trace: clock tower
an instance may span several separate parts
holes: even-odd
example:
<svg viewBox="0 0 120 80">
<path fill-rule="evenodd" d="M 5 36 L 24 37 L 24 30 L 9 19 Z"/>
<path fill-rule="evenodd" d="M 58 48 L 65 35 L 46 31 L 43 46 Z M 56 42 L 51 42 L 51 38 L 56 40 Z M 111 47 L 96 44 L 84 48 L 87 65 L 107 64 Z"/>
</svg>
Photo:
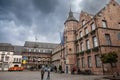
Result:
<svg viewBox="0 0 120 80">
<path fill-rule="evenodd" d="M 76 37 L 75 33 L 76 35 L 76 31 L 78 23 L 78 22 L 73 15 L 73 13 L 70 9 L 69 15 L 67 19 L 64 24 L 65 25 L 64 34 L 64 42 L 65 54 L 64 52 L 65 58 L 65 72 L 67 73 L 71 73 L 72 68 L 76 66 L 76 61 L 77 63 L 76 59 L 77 61 L 76 56 L 76 52 L 75 41 Z"/>
</svg>

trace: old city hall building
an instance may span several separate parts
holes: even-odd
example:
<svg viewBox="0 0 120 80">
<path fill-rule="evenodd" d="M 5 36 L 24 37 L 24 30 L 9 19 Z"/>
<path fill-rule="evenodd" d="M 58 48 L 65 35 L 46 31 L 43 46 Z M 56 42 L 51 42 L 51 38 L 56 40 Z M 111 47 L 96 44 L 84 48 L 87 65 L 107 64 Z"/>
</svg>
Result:
<svg viewBox="0 0 120 80">
<path fill-rule="evenodd" d="M 79 21 L 75 19 L 75 18 L 72 11 L 70 9 L 69 15 L 67 19 L 64 24 L 65 25 L 64 30 L 64 45 L 59 46 L 54 49 L 52 58 L 53 57 L 58 54 L 60 55 L 59 59 L 53 60 L 53 62 L 57 61 L 62 67 L 64 72 L 65 71 L 67 73 L 71 73 L 72 68 L 76 66 L 78 68 L 81 70 L 90 70 L 95 74 L 103 74 L 104 70 L 106 73 L 110 73 L 111 70 L 111 66 L 108 64 L 103 64 L 100 58 L 101 54 L 111 52 L 109 51 L 114 51 L 117 53 L 118 57 L 118 62 L 112 66 L 113 67 L 113 71 L 118 71 L 120 72 L 120 32 L 120 5 L 114 0 L 110 0 L 110 2 L 102 9 L 96 14 L 94 15 L 92 15 L 86 12 L 82 11 L 81 11 L 79 19 Z"/>
</svg>

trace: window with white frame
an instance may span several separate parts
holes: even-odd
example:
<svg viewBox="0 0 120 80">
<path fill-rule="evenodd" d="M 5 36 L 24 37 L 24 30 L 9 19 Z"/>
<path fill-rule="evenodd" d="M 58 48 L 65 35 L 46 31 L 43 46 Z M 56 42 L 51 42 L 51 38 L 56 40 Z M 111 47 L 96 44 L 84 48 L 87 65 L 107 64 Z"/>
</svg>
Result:
<svg viewBox="0 0 120 80">
<path fill-rule="evenodd" d="M 96 36 L 94 36 L 93 39 L 93 47 L 97 47 L 98 45 L 98 44 Z"/>
<path fill-rule="evenodd" d="M 82 68 L 86 67 L 85 66 L 85 61 L 83 56 L 81 60 L 82 60 Z"/>
<path fill-rule="evenodd" d="M 88 56 L 88 66 L 89 68 L 92 67 L 91 56 Z"/>
<path fill-rule="evenodd" d="M 27 49 L 29 50 L 30 53 L 31 51 L 31 49 Z"/>
<path fill-rule="evenodd" d="M 22 61 L 20 57 L 19 60 L 20 63 Z"/>
<path fill-rule="evenodd" d="M 86 26 L 85 31 L 85 35 L 88 34 L 88 28 Z"/>
<path fill-rule="evenodd" d="M 86 48 L 89 49 L 90 49 L 90 44 L 89 40 L 86 40 Z"/>
<path fill-rule="evenodd" d="M 106 20 L 102 20 L 102 22 L 103 28 L 107 28 L 107 24 Z"/>
<path fill-rule="evenodd" d="M 34 49 L 34 52 L 36 52 L 36 49 Z"/>
<path fill-rule="evenodd" d="M 5 61 L 9 61 L 9 56 L 5 56 Z"/>
<path fill-rule="evenodd" d="M 109 34 L 105 34 L 106 42 L 107 45 L 111 45 L 111 41 L 110 36 Z"/>
<path fill-rule="evenodd" d="M 80 32 L 80 38 L 82 38 L 83 37 L 82 32 L 81 30 Z"/>
<path fill-rule="evenodd" d="M 85 20 L 82 20 L 82 26 L 86 25 L 85 24 Z"/>
<path fill-rule="evenodd" d="M 76 45 L 76 52 L 79 52 L 79 45 Z"/>
<path fill-rule="evenodd" d="M 14 62 L 16 62 L 16 58 L 14 58 Z"/>
<path fill-rule="evenodd" d="M 85 44 L 81 43 L 81 51 L 84 51 L 84 45 Z"/>
<path fill-rule="evenodd" d="M 79 69 L 80 65 L 80 59 L 77 59 L 77 66 Z"/>
<path fill-rule="evenodd" d="M 100 59 L 99 55 L 95 55 L 95 57 L 96 67 L 100 67 L 101 66 Z"/>
<path fill-rule="evenodd" d="M 92 22 L 91 27 L 92 31 L 95 30 L 95 24 L 93 23 Z"/>
</svg>

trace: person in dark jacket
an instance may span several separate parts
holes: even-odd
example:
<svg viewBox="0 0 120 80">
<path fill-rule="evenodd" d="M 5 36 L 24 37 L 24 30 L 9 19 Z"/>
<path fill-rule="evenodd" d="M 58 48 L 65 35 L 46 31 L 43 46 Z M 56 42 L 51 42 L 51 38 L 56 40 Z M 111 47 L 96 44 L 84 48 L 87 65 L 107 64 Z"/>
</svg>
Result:
<svg viewBox="0 0 120 80">
<path fill-rule="evenodd" d="M 45 74 L 44 66 L 42 66 L 41 71 L 41 80 L 45 79 L 44 78 L 44 72 Z"/>
<path fill-rule="evenodd" d="M 48 67 L 47 72 L 48 70 L 47 80 L 50 80 L 50 67 Z"/>
</svg>

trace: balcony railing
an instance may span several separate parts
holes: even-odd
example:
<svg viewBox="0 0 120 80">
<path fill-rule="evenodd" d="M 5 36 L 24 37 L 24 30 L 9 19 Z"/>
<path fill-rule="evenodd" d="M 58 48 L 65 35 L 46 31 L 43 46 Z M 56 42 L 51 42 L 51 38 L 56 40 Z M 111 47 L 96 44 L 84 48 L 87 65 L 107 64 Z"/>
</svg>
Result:
<svg viewBox="0 0 120 80">
<path fill-rule="evenodd" d="M 99 51 L 99 47 L 95 47 L 93 48 L 92 49 L 93 52 L 98 52 Z"/>
</svg>

